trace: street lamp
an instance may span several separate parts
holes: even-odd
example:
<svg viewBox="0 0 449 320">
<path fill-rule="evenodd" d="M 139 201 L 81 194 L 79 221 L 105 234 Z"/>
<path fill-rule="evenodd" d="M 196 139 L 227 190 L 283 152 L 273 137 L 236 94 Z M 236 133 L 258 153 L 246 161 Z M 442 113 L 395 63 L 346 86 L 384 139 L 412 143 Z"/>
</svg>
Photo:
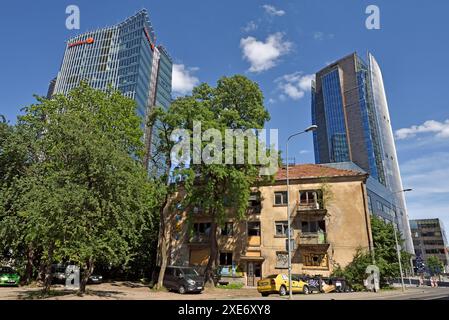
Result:
<svg viewBox="0 0 449 320">
<path fill-rule="evenodd" d="M 291 222 L 290 205 L 289 182 L 289 171 L 288 148 L 288 144 L 291 139 L 299 135 L 317 130 L 318 126 L 316 125 L 311 125 L 303 131 L 293 134 L 288 137 L 286 144 L 286 158 L 287 162 L 286 167 L 287 189 L 287 204 L 288 234 L 288 270 L 289 292 L 289 299 L 293 299 L 292 290 L 292 260 L 291 253 L 292 249 L 291 242 Z"/>
<path fill-rule="evenodd" d="M 401 255 L 398 242 L 397 233 L 395 225 L 393 225 L 394 234 L 395 240 L 396 249 L 398 258 L 401 280 L 402 291 L 404 292 L 405 290 L 404 278 L 402 266 Z M 413 191 L 413 189 L 404 189 L 399 191 L 393 192 L 391 193 L 393 210 L 395 210 L 395 204 L 394 195 L 399 193 L 403 193 Z M 396 216 L 394 218 L 396 222 Z"/>
</svg>

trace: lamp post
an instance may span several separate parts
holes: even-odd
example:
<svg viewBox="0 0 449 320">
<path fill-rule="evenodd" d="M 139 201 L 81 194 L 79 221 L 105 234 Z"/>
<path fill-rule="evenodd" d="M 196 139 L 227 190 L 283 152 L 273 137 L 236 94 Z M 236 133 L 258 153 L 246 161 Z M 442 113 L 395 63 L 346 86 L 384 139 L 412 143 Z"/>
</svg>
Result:
<svg viewBox="0 0 449 320">
<path fill-rule="evenodd" d="M 289 294 L 289 299 L 293 299 L 292 290 L 292 260 L 291 253 L 292 249 L 291 242 L 291 220 L 290 205 L 289 182 L 289 171 L 288 148 L 288 143 L 292 138 L 302 134 L 315 131 L 319 126 L 313 125 L 303 131 L 290 135 L 287 140 L 286 145 L 286 158 L 287 162 L 286 167 L 287 191 L 287 212 L 288 228 L 287 226 L 288 232 L 288 243 L 287 247 L 288 251 L 288 272 Z"/>
<path fill-rule="evenodd" d="M 401 255 L 398 242 L 397 233 L 395 225 L 393 225 L 394 235 L 395 239 L 396 251 L 397 253 L 399 266 L 401 279 L 401 284 L 402 290 L 404 293 L 405 289 L 404 278 L 402 266 Z M 393 192 L 391 193 L 393 210 L 395 209 L 395 204 L 394 195 L 399 193 L 403 193 L 412 191 L 414 189 L 404 189 L 399 191 Z M 395 217 L 394 216 L 396 222 L 396 215 Z"/>
</svg>

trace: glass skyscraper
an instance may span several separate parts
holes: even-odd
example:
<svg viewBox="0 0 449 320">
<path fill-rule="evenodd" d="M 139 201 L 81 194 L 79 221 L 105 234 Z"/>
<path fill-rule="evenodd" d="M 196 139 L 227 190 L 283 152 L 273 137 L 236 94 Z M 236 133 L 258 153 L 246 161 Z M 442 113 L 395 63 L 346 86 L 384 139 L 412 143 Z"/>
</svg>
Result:
<svg viewBox="0 0 449 320">
<path fill-rule="evenodd" d="M 355 52 L 329 65 L 317 73 L 312 86 L 312 120 L 318 127 L 313 136 L 314 142 L 315 162 L 319 164 L 340 163 L 340 167 L 347 165 L 350 170 L 352 163 L 370 174 L 371 180 L 367 185 L 370 211 L 379 215 L 386 220 L 394 222 L 400 230 L 405 240 L 405 248 L 408 252 L 414 253 L 404 194 L 398 191 L 403 190 L 387 102 L 381 70 L 373 55 L 369 54 L 366 63 Z"/>
<path fill-rule="evenodd" d="M 146 10 L 142 10 L 116 25 L 85 33 L 70 39 L 67 43 L 62 63 L 54 85 L 53 94 L 66 94 L 72 89 L 78 86 L 81 81 L 87 81 L 94 89 L 105 90 L 110 86 L 121 91 L 123 95 L 135 100 L 137 105 L 137 113 L 142 119 L 143 138 L 146 148 L 145 162 L 147 166 L 152 153 L 151 149 L 152 129 L 146 126 L 148 116 L 153 106 L 160 106 L 167 109 L 171 102 L 172 78 L 172 60 L 164 47 L 156 44 L 156 38 Z"/>
</svg>

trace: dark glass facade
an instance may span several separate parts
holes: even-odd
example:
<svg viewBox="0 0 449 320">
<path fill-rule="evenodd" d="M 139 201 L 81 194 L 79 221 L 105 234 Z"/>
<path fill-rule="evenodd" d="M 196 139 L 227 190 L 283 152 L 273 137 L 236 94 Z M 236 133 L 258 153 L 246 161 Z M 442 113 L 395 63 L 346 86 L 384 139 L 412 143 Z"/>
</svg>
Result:
<svg viewBox="0 0 449 320">
<path fill-rule="evenodd" d="M 105 90 L 110 86 L 121 91 L 123 95 L 135 100 L 137 105 L 137 114 L 142 118 L 143 139 L 147 148 L 145 160 L 148 164 L 151 142 L 151 128 L 146 127 L 147 120 L 152 107 L 158 105 L 167 109 L 171 101 L 171 91 L 172 61 L 165 48 L 155 45 L 155 35 L 146 10 L 141 10 L 121 23 L 113 26 L 82 34 L 69 40 L 67 44 L 63 60 L 54 89 L 54 93 L 67 94 L 82 81 L 87 81 L 94 89 Z"/>
<path fill-rule="evenodd" d="M 316 74 L 315 81 L 312 86 L 312 122 L 319 127 L 314 133 L 315 162 L 319 164 L 352 162 L 369 174 L 371 178 L 388 190 L 374 206 L 379 215 L 388 220 L 394 221 L 403 234 L 406 241 L 406 249 L 412 253 L 413 249 L 404 194 L 398 191 L 403 190 L 392 130 L 389 115 L 387 102 L 380 69 L 372 54 L 368 55 L 367 63 L 355 53 L 353 53 L 324 68 Z M 374 198 L 380 193 L 372 192 Z M 377 191 L 383 188 L 376 187 Z"/>
<path fill-rule="evenodd" d="M 330 162 L 344 162 L 350 160 L 346 132 L 345 115 L 344 117 L 343 101 L 340 82 L 339 71 L 336 69 L 322 76 L 322 89 L 324 105 L 324 111 L 326 115 L 326 123 Z"/>
</svg>

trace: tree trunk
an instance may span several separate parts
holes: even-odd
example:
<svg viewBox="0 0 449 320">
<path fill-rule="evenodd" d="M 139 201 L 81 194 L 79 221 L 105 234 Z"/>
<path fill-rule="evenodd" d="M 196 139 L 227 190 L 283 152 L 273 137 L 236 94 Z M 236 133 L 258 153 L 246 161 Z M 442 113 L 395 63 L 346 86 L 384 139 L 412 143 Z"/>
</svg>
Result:
<svg viewBox="0 0 449 320">
<path fill-rule="evenodd" d="M 25 267 L 24 277 L 21 282 L 22 282 L 22 285 L 29 285 L 33 276 L 34 266 L 35 255 L 35 251 L 32 245 L 30 245 L 27 250 L 26 256 L 27 260 L 26 269 Z"/>
<path fill-rule="evenodd" d="M 86 286 L 90 276 L 92 275 L 94 268 L 94 262 L 92 257 L 90 257 L 86 263 L 86 267 L 84 271 L 84 272 L 81 273 L 81 277 L 80 284 L 79 294 L 84 294 L 86 291 Z"/>
<path fill-rule="evenodd" d="M 158 254 L 158 258 L 160 267 L 157 284 L 155 285 L 156 289 L 161 289 L 163 286 L 163 281 L 168 261 L 168 254 L 170 246 L 169 240 L 170 238 L 170 227 L 169 229 L 170 224 L 169 205 L 168 197 L 167 195 L 164 206 L 162 207 L 160 221 L 159 240 L 160 238 L 158 249 L 159 250 Z"/>
<path fill-rule="evenodd" d="M 44 287 L 43 291 L 46 293 L 50 292 L 53 276 L 52 272 L 53 254 L 54 248 L 54 244 L 51 244 L 48 250 L 48 255 L 46 260 L 45 261 L 45 272 L 44 283 Z"/>
<path fill-rule="evenodd" d="M 215 274 L 217 263 L 218 253 L 217 230 L 217 223 L 212 221 L 211 225 L 210 238 L 210 245 L 211 245 L 209 258 L 208 263 L 205 269 L 205 282 L 207 286 L 211 287 L 215 287 Z"/>
</svg>

